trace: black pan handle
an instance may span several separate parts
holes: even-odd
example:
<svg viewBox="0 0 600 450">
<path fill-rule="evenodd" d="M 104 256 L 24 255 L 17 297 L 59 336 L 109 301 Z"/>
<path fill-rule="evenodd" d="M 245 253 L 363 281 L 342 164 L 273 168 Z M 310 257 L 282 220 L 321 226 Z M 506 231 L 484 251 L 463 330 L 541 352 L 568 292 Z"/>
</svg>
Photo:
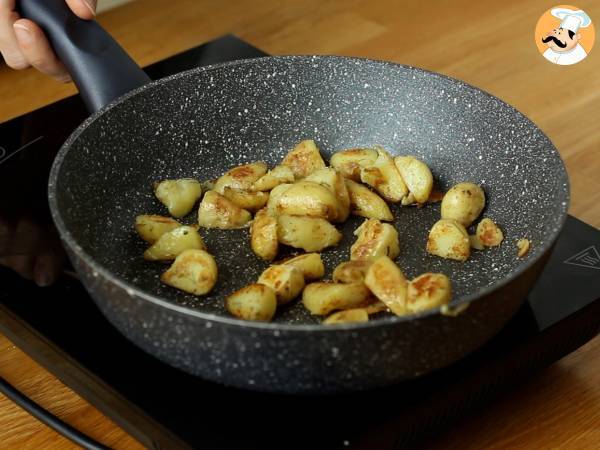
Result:
<svg viewBox="0 0 600 450">
<path fill-rule="evenodd" d="M 148 83 L 150 79 L 119 45 L 97 22 L 80 19 L 69 9 L 64 0 L 17 0 L 20 16 L 32 20 L 43 29 L 58 56 L 66 67 L 75 83 L 88 110 L 96 111 L 120 96 L 136 88 Z"/>
</svg>

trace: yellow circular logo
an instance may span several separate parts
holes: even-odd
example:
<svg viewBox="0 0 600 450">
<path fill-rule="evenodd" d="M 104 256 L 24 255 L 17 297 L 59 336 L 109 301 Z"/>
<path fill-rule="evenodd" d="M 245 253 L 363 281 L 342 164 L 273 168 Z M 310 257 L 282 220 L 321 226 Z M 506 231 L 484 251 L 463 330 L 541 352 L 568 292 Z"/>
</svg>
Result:
<svg viewBox="0 0 600 450">
<path fill-rule="evenodd" d="M 546 11 L 538 20 L 535 31 L 535 42 L 540 52 L 544 58 L 554 64 L 561 65 L 570 65 L 575 64 L 585 59 L 591 51 L 595 40 L 595 30 L 591 18 L 586 12 L 575 6 L 569 5 L 559 5 Z"/>
</svg>

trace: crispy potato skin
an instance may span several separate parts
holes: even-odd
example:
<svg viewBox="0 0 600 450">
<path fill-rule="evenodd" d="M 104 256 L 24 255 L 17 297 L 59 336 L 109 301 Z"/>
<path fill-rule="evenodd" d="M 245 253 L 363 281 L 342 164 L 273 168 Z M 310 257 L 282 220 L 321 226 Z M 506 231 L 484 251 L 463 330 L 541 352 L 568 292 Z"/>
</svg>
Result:
<svg viewBox="0 0 600 450">
<path fill-rule="evenodd" d="M 388 256 L 393 259 L 399 255 L 399 241 L 398 234 L 393 225 L 381 223 L 378 219 L 368 219 L 353 233 L 359 237 L 351 247 L 351 260 L 371 260 L 383 255 Z"/>
<path fill-rule="evenodd" d="M 293 247 L 302 249 L 307 252 L 316 252 L 331 246 L 337 245 L 342 238 L 342 234 L 331 224 L 326 219 L 286 215 L 282 215 L 277 218 L 278 222 L 278 238 L 279 242 Z"/>
<path fill-rule="evenodd" d="M 348 218 L 350 211 L 350 200 L 349 195 L 344 178 L 338 171 L 332 168 L 326 167 L 327 168 L 318 169 L 304 179 L 307 181 L 313 181 L 326 187 L 335 195 L 337 202 L 337 212 L 335 220 L 338 222 L 343 222 Z"/>
<path fill-rule="evenodd" d="M 504 238 L 503 234 L 500 228 L 492 220 L 488 218 L 484 218 L 477 226 L 476 234 L 482 244 L 487 247 L 494 247 L 500 245 Z"/>
<path fill-rule="evenodd" d="M 265 191 L 269 191 L 281 184 L 288 183 L 293 183 L 295 179 L 294 174 L 290 167 L 282 165 L 278 165 L 254 182 L 252 184 L 249 190 L 250 192 Z"/>
<path fill-rule="evenodd" d="M 274 290 L 278 304 L 284 304 L 289 302 L 299 295 L 305 285 L 303 274 L 299 269 L 291 265 L 271 265 L 259 277 L 258 282 L 267 286 Z"/>
<path fill-rule="evenodd" d="M 259 257 L 267 261 L 272 261 L 277 255 L 279 244 L 277 230 L 277 219 L 268 214 L 268 213 L 265 207 L 256 213 L 250 229 L 251 241 L 251 247 L 254 253 Z"/>
<path fill-rule="evenodd" d="M 464 182 L 456 185 L 449 189 L 443 197 L 441 205 L 441 215 L 442 219 L 449 219 L 454 220 L 460 223 L 465 227 L 470 226 L 481 213 L 485 205 L 485 195 L 483 189 L 479 186 L 473 183 L 468 182 Z"/>
<path fill-rule="evenodd" d="M 396 166 L 403 180 L 407 186 L 409 191 L 414 197 L 414 201 L 421 204 L 425 203 L 428 199 L 431 193 L 433 186 L 433 176 L 428 166 L 420 160 L 412 156 L 397 156 L 394 160 Z"/>
<path fill-rule="evenodd" d="M 318 148 L 313 140 L 303 140 L 283 158 L 281 164 L 290 167 L 293 172 L 296 179 L 300 179 L 306 177 L 316 170 L 325 167 L 325 163 L 321 156 Z"/>
<path fill-rule="evenodd" d="M 310 181 L 303 180 L 292 185 L 283 191 L 275 201 L 275 205 L 271 209 L 277 215 L 285 214 L 303 216 L 323 218 L 330 221 L 338 221 L 339 203 L 334 193 L 326 187 L 318 183 Z"/>
<path fill-rule="evenodd" d="M 204 250 L 194 249 L 190 249 L 179 254 L 169 269 L 161 275 L 160 279 L 163 283 L 195 295 L 203 295 L 208 293 L 214 286 L 217 280 L 218 274 L 217 266 L 212 256 Z"/>
<path fill-rule="evenodd" d="M 193 226 L 181 226 L 163 234 L 151 247 L 149 247 L 143 254 L 144 259 L 151 261 L 161 260 L 166 261 L 175 259 L 182 252 L 189 249 L 195 249 L 206 250 L 206 247 L 201 237 L 198 233 L 197 228 Z"/>
<path fill-rule="evenodd" d="M 203 227 L 208 228 L 232 229 L 245 227 L 252 218 L 250 212 L 241 208 L 230 200 L 215 191 L 210 191 L 205 194 L 198 211 L 198 224 Z"/>
<path fill-rule="evenodd" d="M 429 234 L 427 242 L 427 252 L 433 255 L 439 256 L 447 259 L 451 259 L 459 261 L 466 261 L 470 255 L 470 240 L 465 228 L 457 221 L 446 219 L 442 219 L 434 224 Z"/>
<path fill-rule="evenodd" d="M 384 221 L 393 221 L 393 216 L 386 202 L 378 195 L 365 186 L 361 184 L 348 179 L 346 181 L 346 185 L 349 197 L 351 213 L 360 216 L 368 218 L 372 218 Z"/>
<path fill-rule="evenodd" d="M 248 164 L 241 165 L 233 168 L 217 179 L 212 189 L 222 195 L 226 186 L 227 187 L 243 190 L 249 190 L 254 182 L 267 173 L 267 164 L 261 161 Z"/>
<path fill-rule="evenodd" d="M 303 274 L 305 281 L 311 281 L 321 279 L 325 273 L 325 266 L 319 253 L 305 253 L 281 262 L 281 264 L 290 265 L 299 269 Z"/>
<path fill-rule="evenodd" d="M 194 179 L 185 178 L 187 179 L 167 180 L 155 183 L 154 192 L 157 199 L 166 206 L 170 214 L 176 218 L 180 218 L 188 214 L 192 209 L 197 200 L 201 197 L 202 190 L 200 182 Z"/>
<path fill-rule="evenodd" d="M 408 189 L 401 176 L 390 154 L 384 149 L 380 147 L 376 147 L 378 154 L 376 161 L 372 165 L 361 168 L 361 181 L 373 187 L 382 197 L 391 202 L 396 203 L 401 201 L 408 193 Z"/>
<path fill-rule="evenodd" d="M 350 323 L 357 323 L 366 322 L 369 320 L 369 316 L 365 308 L 355 308 L 336 312 L 328 316 L 323 322 L 323 324 L 330 325 Z"/>
<path fill-rule="evenodd" d="M 408 283 L 399 267 L 387 256 L 381 256 L 372 263 L 367 272 L 365 279 L 365 284 L 377 298 L 383 302 L 394 314 L 401 316 L 407 314 L 407 306 L 406 308 Z"/>
<path fill-rule="evenodd" d="M 353 149 L 348 149 L 337 152 L 332 156 L 330 162 L 331 166 L 337 170 L 346 178 L 356 182 L 360 181 L 360 176 L 361 168 L 373 165 L 377 158 L 378 154 L 375 149 L 367 148 L 355 148 Z"/>
<path fill-rule="evenodd" d="M 348 309 L 366 306 L 374 301 L 369 290 L 363 283 L 345 284 L 326 282 L 316 282 L 307 285 L 304 290 L 302 300 L 305 307 L 314 315 L 326 315 L 333 311 L 343 309 Z"/>
<path fill-rule="evenodd" d="M 449 279 L 446 275 L 438 273 L 425 273 L 410 281 L 408 285 L 407 298 L 407 310 L 412 313 L 416 313 L 442 306 L 449 303 L 452 295 L 451 283 Z"/>
<path fill-rule="evenodd" d="M 181 226 L 179 222 L 172 218 L 158 215 L 138 215 L 135 220 L 135 228 L 140 237 L 147 242 L 151 244 L 155 242 L 164 234 L 172 230 Z"/>
<path fill-rule="evenodd" d="M 244 287 L 233 293 L 226 298 L 226 309 L 234 316 L 245 320 L 258 321 L 270 321 L 273 317 L 276 311 L 277 303 L 275 292 L 269 287 L 260 283 L 255 283 Z"/>
<path fill-rule="evenodd" d="M 360 283 L 364 281 L 368 269 L 373 262 L 370 260 L 356 260 L 352 261 L 341 262 L 334 270 L 332 277 L 334 282 L 345 283 Z"/>
</svg>

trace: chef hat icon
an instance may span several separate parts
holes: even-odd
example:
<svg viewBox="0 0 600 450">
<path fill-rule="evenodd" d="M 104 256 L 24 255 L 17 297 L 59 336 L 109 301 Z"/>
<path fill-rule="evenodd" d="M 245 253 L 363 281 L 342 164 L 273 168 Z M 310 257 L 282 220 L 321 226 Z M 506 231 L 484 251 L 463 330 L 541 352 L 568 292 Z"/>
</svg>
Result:
<svg viewBox="0 0 600 450">
<path fill-rule="evenodd" d="M 584 28 L 588 27 L 591 23 L 591 18 L 582 10 L 573 10 L 566 8 L 554 8 L 551 10 L 551 14 L 561 20 L 560 28 L 566 29 L 576 33 L 580 28 Z"/>
</svg>

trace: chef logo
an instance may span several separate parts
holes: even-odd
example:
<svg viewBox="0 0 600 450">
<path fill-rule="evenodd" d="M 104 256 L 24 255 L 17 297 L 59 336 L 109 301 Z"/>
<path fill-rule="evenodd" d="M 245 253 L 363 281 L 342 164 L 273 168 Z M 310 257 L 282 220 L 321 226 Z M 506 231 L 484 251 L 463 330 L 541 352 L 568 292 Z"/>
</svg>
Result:
<svg viewBox="0 0 600 450">
<path fill-rule="evenodd" d="M 595 36 L 594 26 L 591 19 L 586 12 L 574 6 L 568 5 L 560 5 L 545 12 L 538 21 L 535 32 L 535 39 L 539 52 L 549 61 L 558 65 L 570 65 L 578 63 L 587 57 L 593 47 Z"/>
<path fill-rule="evenodd" d="M 600 254 L 598 250 L 595 246 L 591 246 L 576 254 L 564 261 L 563 263 L 577 266 L 591 268 L 596 269 L 600 269 Z"/>
</svg>

